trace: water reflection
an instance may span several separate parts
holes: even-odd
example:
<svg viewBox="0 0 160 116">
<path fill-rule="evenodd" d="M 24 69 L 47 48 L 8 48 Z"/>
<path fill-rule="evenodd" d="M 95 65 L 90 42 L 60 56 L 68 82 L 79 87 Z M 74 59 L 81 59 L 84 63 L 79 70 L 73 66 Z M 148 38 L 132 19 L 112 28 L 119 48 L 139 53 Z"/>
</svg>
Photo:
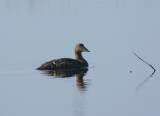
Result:
<svg viewBox="0 0 160 116">
<path fill-rule="evenodd" d="M 145 81 L 143 81 L 139 84 L 138 85 L 136 88 L 136 92 L 137 91 L 142 87 L 145 85 L 144 84 L 148 82 L 150 78 L 152 78 L 155 73 L 155 69 L 151 74 L 152 75 L 150 75 L 143 80 Z"/>
<path fill-rule="evenodd" d="M 83 79 L 83 78 L 86 74 L 88 70 L 88 68 L 83 68 L 85 69 L 73 70 L 51 70 L 43 71 L 43 74 L 49 76 L 50 76 L 54 78 L 65 78 L 72 77 L 76 76 L 76 85 L 79 91 L 86 91 L 87 87 L 88 84 L 86 80 Z"/>
</svg>

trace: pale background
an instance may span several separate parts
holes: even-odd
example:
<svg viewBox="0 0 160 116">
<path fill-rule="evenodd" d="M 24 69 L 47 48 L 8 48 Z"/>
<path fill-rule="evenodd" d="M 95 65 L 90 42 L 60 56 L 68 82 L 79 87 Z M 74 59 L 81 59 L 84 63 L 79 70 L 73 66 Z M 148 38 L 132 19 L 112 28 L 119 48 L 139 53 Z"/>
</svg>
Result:
<svg viewBox="0 0 160 116">
<path fill-rule="evenodd" d="M 160 116 L 160 94 L 159 90 L 160 86 L 160 17 L 159 13 L 160 9 L 160 0 L 0 0 L 0 116 L 54 116 L 114 116 Z M 88 73 L 84 78 L 86 85 L 86 89 L 81 92 L 76 85 L 76 77 L 66 78 L 56 78 L 45 75 L 35 69 L 43 63 L 50 60 L 58 58 L 67 57 L 74 58 L 74 46 L 80 42 L 82 43 L 92 52 L 88 53 L 83 53 L 83 55 L 90 65 Z M 132 52 L 136 53 L 143 59 L 155 67 L 157 71 L 151 78 L 150 76 L 153 71 L 150 67 L 136 57 Z"/>
</svg>

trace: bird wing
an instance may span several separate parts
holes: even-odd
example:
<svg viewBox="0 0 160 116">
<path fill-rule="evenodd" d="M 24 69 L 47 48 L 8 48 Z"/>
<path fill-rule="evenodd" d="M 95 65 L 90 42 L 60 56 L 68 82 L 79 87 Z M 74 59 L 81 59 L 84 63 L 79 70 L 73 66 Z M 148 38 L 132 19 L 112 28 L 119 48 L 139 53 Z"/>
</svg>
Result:
<svg viewBox="0 0 160 116">
<path fill-rule="evenodd" d="M 81 67 L 82 63 L 76 60 L 69 58 L 61 58 L 63 59 L 58 59 L 52 60 L 43 64 L 38 68 L 36 69 L 43 70 L 47 70 L 62 69 L 75 69 L 76 67 L 76 69 Z"/>
</svg>

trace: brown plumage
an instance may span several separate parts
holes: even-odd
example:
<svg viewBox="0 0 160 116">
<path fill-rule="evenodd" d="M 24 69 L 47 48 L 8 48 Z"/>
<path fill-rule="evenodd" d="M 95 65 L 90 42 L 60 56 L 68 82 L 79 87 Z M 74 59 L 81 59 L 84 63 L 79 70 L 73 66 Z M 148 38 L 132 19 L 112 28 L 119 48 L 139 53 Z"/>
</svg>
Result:
<svg viewBox="0 0 160 116">
<path fill-rule="evenodd" d="M 83 44 L 77 44 L 75 48 L 75 59 L 68 58 L 64 58 L 52 60 L 48 62 L 45 63 L 38 68 L 36 69 L 41 70 L 50 70 L 65 69 L 79 69 L 81 68 L 88 67 L 88 65 L 87 61 L 83 58 L 81 53 L 84 52 L 91 52 L 86 48 L 85 48 Z"/>
<path fill-rule="evenodd" d="M 82 80 L 80 79 L 84 77 L 83 76 L 87 73 L 88 69 L 89 68 L 82 68 L 80 69 L 69 69 L 55 70 L 43 70 L 43 74 L 49 76 L 53 76 L 55 78 L 61 78 L 74 77 L 76 74 L 76 78 L 78 74 L 78 80 Z"/>
</svg>

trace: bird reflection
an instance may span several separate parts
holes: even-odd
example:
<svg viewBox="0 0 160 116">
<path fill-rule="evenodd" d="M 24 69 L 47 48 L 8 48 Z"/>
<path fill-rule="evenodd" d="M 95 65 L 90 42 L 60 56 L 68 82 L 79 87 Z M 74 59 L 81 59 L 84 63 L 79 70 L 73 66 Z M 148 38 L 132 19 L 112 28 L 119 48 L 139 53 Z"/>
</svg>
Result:
<svg viewBox="0 0 160 116">
<path fill-rule="evenodd" d="M 85 91 L 87 87 L 87 85 L 88 85 L 86 81 L 84 81 L 83 77 L 84 77 L 87 71 L 86 69 L 84 74 L 84 71 L 79 72 L 81 73 L 76 74 L 76 83 L 78 90 L 83 91 Z"/>
<path fill-rule="evenodd" d="M 66 69 L 68 70 L 49 70 L 43 71 L 43 75 L 44 74 L 48 76 L 51 76 L 55 78 L 65 78 L 72 77 L 76 76 L 76 85 L 79 91 L 86 91 L 88 83 L 82 78 L 86 75 L 86 74 L 88 70 L 88 68 L 83 68 L 85 69 L 70 70 Z"/>
</svg>

